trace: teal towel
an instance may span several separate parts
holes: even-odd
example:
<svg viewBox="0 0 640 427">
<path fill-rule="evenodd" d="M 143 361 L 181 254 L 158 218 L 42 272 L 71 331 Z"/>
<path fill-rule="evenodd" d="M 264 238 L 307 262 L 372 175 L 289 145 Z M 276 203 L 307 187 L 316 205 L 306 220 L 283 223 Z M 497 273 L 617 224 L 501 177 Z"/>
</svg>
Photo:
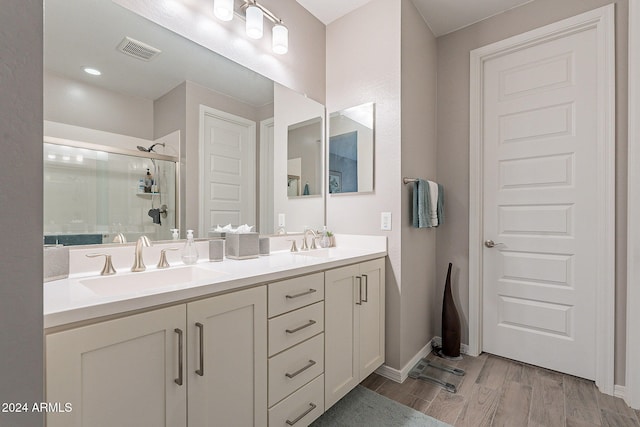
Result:
<svg viewBox="0 0 640 427">
<path fill-rule="evenodd" d="M 438 183 L 438 193 L 437 208 L 438 222 L 441 226 L 444 222 L 445 217 L 444 214 L 444 189 L 442 185 Z"/>
<path fill-rule="evenodd" d="M 309 185 L 307 182 L 304 187 L 303 194 L 304 195 L 310 195 Z"/>
<path fill-rule="evenodd" d="M 418 179 L 414 184 L 413 199 L 413 226 L 416 228 L 429 228 L 434 227 L 429 214 L 431 195 L 428 182 L 422 179 Z M 442 184 L 438 184 L 438 196 L 437 205 L 438 225 L 434 226 L 437 227 L 444 223 L 444 189 Z"/>
<path fill-rule="evenodd" d="M 419 179 L 414 183 L 413 200 L 413 226 L 416 228 L 427 228 L 432 227 L 431 219 L 429 214 L 430 198 L 429 183 L 425 180 Z"/>
</svg>

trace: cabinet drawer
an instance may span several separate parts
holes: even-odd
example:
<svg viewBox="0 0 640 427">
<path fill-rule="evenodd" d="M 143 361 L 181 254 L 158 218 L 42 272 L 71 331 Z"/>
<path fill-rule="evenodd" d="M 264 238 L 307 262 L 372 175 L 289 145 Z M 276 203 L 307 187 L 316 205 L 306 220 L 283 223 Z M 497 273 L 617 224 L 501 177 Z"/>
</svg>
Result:
<svg viewBox="0 0 640 427">
<path fill-rule="evenodd" d="M 317 273 L 309 275 L 274 283 L 268 285 L 268 317 L 274 317 L 283 313 L 297 309 L 301 307 L 315 303 L 324 299 L 324 273 Z"/>
<path fill-rule="evenodd" d="M 324 371 L 324 334 L 322 333 L 270 359 L 269 360 L 269 407 L 274 405 L 287 396 L 304 385 Z"/>
<path fill-rule="evenodd" d="M 296 427 L 306 427 L 324 412 L 324 375 L 321 375 L 269 410 L 269 427 L 289 427 L 292 425 Z"/>
<path fill-rule="evenodd" d="M 319 302 L 312 305 L 291 312 L 269 320 L 268 323 L 269 348 L 269 357 L 301 342 L 323 331 L 324 329 L 324 302 Z"/>
</svg>

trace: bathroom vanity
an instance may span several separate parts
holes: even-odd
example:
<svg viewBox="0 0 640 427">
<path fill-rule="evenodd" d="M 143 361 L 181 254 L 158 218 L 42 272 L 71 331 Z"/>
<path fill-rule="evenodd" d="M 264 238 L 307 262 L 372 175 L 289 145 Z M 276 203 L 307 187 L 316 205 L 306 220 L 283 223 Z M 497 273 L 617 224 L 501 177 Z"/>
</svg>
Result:
<svg viewBox="0 0 640 427">
<path fill-rule="evenodd" d="M 119 273 L 101 278 L 95 271 L 72 272 L 68 279 L 45 283 L 46 381 L 46 401 L 71 403 L 73 411 L 47 414 L 47 426 L 89 425 L 94 426 L 276 426 L 307 426 L 384 362 L 384 290 L 386 243 L 385 237 L 357 236 L 337 236 L 338 247 L 294 253 L 282 250 L 253 260 L 226 260 L 221 263 L 200 262 L 194 266 L 177 265 L 166 270 L 151 268 L 141 273 Z M 115 247 L 113 258 L 117 269 L 133 252 L 132 247 Z M 155 245 L 145 255 L 149 265 L 163 245 Z M 70 259 L 82 259 L 84 249 L 73 250 Z"/>
</svg>

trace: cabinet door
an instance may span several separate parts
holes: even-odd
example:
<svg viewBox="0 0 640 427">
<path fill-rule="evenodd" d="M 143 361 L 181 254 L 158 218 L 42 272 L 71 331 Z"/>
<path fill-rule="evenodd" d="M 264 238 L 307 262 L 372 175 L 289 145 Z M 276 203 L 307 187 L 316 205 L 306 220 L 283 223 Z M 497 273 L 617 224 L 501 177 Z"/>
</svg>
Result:
<svg viewBox="0 0 640 427">
<path fill-rule="evenodd" d="M 189 343 L 188 360 L 188 411 L 189 425 L 198 427 L 221 426 L 248 426 L 263 427 L 267 425 L 267 340 L 266 287 L 262 286 L 215 297 L 187 304 L 187 319 Z"/>
<path fill-rule="evenodd" d="M 378 259 L 360 264 L 362 304 L 358 306 L 360 314 L 359 331 L 359 362 L 360 382 L 384 363 L 385 347 L 385 292 L 384 288 L 385 272 L 384 259 Z"/>
<path fill-rule="evenodd" d="M 356 332 L 359 328 L 356 304 L 359 300 L 355 278 L 359 273 L 359 265 L 354 265 L 335 269 L 325 272 L 325 411 L 345 395 L 359 383 L 359 355 Z"/>
<path fill-rule="evenodd" d="M 185 330 L 185 306 L 181 305 L 51 334 L 46 337 L 46 402 L 72 403 L 72 411 L 67 413 L 48 413 L 47 418 L 47 427 L 70 427 L 89 426 L 93 427 L 186 426 L 186 380 L 179 386 L 175 381 L 179 376 L 179 335 L 174 329 Z"/>
</svg>

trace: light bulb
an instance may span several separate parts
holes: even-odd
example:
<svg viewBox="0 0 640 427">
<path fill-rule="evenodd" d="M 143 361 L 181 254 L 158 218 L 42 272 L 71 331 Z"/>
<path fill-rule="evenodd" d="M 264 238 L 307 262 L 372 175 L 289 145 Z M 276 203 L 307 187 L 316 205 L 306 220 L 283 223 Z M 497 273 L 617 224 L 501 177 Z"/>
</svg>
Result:
<svg viewBox="0 0 640 427">
<path fill-rule="evenodd" d="M 234 4 L 234 0 L 214 0 L 214 15 L 219 19 L 223 21 L 231 21 L 233 17 Z"/>
<path fill-rule="evenodd" d="M 261 9 L 255 6 L 249 6 L 246 10 L 246 30 L 247 36 L 254 39 L 258 39 L 262 38 L 263 34 L 263 13 Z"/>
<path fill-rule="evenodd" d="M 272 33 L 272 50 L 277 54 L 286 54 L 288 51 L 288 30 L 285 26 L 280 24 L 276 24 L 273 28 Z"/>
</svg>

